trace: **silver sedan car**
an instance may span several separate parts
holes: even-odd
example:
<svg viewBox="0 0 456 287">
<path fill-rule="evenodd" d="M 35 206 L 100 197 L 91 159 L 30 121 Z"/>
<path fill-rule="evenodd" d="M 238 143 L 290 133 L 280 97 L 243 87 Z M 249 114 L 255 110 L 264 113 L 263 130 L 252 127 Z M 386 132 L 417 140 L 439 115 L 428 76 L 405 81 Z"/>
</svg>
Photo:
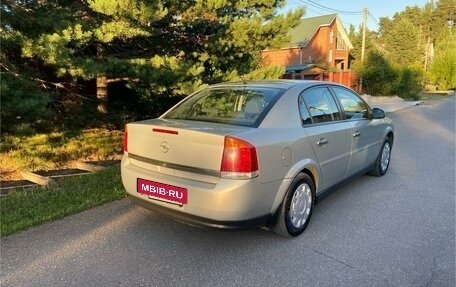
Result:
<svg viewBox="0 0 456 287">
<path fill-rule="evenodd" d="M 283 236 L 297 236 L 304 231 L 310 220 L 314 204 L 342 183 L 366 173 L 381 176 L 385 174 L 390 163 L 394 134 L 392 122 L 381 109 L 371 109 L 354 91 L 335 83 L 311 81 L 276 80 L 250 82 L 226 83 L 209 86 L 190 95 L 158 118 L 126 124 L 124 140 L 124 154 L 121 165 L 122 181 L 132 201 L 149 209 L 160 212 L 186 223 L 223 228 L 243 228 L 260 226 L 268 228 Z"/>
</svg>

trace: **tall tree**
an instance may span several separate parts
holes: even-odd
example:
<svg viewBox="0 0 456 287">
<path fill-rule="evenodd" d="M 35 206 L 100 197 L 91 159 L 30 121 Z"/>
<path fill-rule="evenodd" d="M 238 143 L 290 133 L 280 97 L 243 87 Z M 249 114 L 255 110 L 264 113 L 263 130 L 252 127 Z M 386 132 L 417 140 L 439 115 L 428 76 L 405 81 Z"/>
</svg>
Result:
<svg viewBox="0 0 456 287">
<path fill-rule="evenodd" d="M 359 58 L 360 36 L 355 31 L 353 26 L 350 30 L 350 37 L 355 46 L 351 54 L 354 59 L 352 67 L 361 75 L 365 74 L 373 79 L 378 78 L 378 83 L 372 82 L 369 90 L 379 93 L 392 93 L 407 97 L 414 97 L 418 90 L 426 83 L 423 79 L 424 72 L 430 68 L 432 70 L 428 74 L 432 83 L 439 83 L 441 87 L 452 87 L 454 50 L 455 44 L 451 41 L 456 21 L 456 0 L 431 0 L 421 8 L 417 6 L 410 6 L 395 14 L 391 19 L 387 17 L 380 18 L 379 32 L 372 38 L 374 55 L 371 55 L 371 65 L 389 65 L 382 68 L 374 68 L 360 64 Z M 391 82 L 387 83 L 380 83 L 387 80 Z M 390 77 L 386 75 L 395 75 L 395 77 Z"/>
<path fill-rule="evenodd" d="M 155 1 L 143 0 L 90 0 L 86 1 L 52 0 L 47 1 L 31 0 L 6 0 L 2 5 L 2 14 L 6 20 L 2 25 L 2 38 L 4 33 L 14 34 L 20 39 L 15 42 L 21 52 L 18 61 L 24 63 L 24 67 L 37 63 L 38 75 L 27 79 L 40 79 L 44 83 L 52 82 L 66 88 L 73 87 L 81 80 L 97 80 L 100 112 L 105 110 L 107 84 L 121 80 L 151 96 L 161 94 L 186 94 L 205 84 L 234 79 L 241 75 L 247 77 L 277 77 L 283 72 L 271 67 L 260 67 L 258 59 L 260 51 L 267 47 L 279 47 L 288 40 L 288 30 L 297 24 L 304 11 L 299 9 L 282 16 L 276 13 L 284 4 L 284 0 L 258 0 L 254 1 L 232 0 Z M 42 79 L 46 70 L 50 77 Z"/>
<path fill-rule="evenodd" d="M 388 59 L 390 59 L 392 63 L 399 65 L 414 65 L 421 62 L 422 56 L 422 52 L 420 49 L 420 38 L 416 27 L 411 20 L 405 18 L 401 18 L 396 21 L 387 29 L 382 32 L 380 39 L 383 48 Z"/>
<path fill-rule="evenodd" d="M 436 44 L 440 41 L 444 40 L 447 30 L 455 25 L 456 13 L 456 0 L 442 0 L 434 1 L 432 0 L 421 8 L 417 6 L 406 7 L 403 11 L 396 13 L 391 19 L 387 18 L 381 18 L 379 31 L 380 37 L 380 41 L 392 60 L 396 62 L 399 55 L 405 60 L 405 64 L 410 64 L 409 60 L 412 58 L 412 52 L 415 56 L 415 61 L 420 63 L 424 69 L 427 69 L 428 63 L 432 56 L 432 52 Z M 410 53 L 406 52 L 408 49 Z"/>
<path fill-rule="evenodd" d="M 451 32 L 453 33 L 448 33 L 446 38 L 437 45 L 436 50 L 435 56 L 432 61 L 430 67 L 430 71 L 431 78 L 438 88 L 442 90 L 452 89 L 456 88 L 456 32 Z"/>
<path fill-rule="evenodd" d="M 444 39 L 449 29 L 453 28 L 456 23 L 456 0 L 440 0 L 436 1 L 434 10 L 432 16 L 432 20 L 430 24 L 433 39 L 436 43 Z"/>
<path fill-rule="evenodd" d="M 261 0 L 257 1 L 184 1 L 90 0 L 85 8 L 82 16 L 64 29 L 56 33 L 43 35 L 27 42 L 23 50 L 25 56 L 38 56 L 47 63 L 57 66 L 61 76 L 68 74 L 73 77 L 92 78 L 107 78 L 107 81 L 117 79 L 139 80 L 155 87 L 156 91 L 171 90 L 175 93 L 187 93 L 204 82 L 217 82 L 238 74 L 247 74 L 256 68 L 250 65 L 258 52 L 267 46 L 276 46 L 285 42 L 288 29 L 297 23 L 302 11 L 291 13 L 286 16 L 276 16 L 275 11 L 284 1 Z M 103 79 L 98 82 L 103 84 Z"/>
<path fill-rule="evenodd" d="M 361 63 L 361 59 L 362 37 L 362 27 L 360 26 L 357 33 L 354 26 L 350 24 L 348 36 L 354 47 L 354 48 L 349 51 L 350 59 L 350 68 L 356 69 L 360 67 Z M 376 45 L 377 39 L 377 32 L 370 30 L 366 28 L 365 49 L 365 56 L 369 52 L 377 49 Z"/>
<path fill-rule="evenodd" d="M 54 91 L 67 89 L 62 83 L 54 80 L 53 71 L 43 65 L 43 61 L 36 57 L 27 59 L 22 56 L 21 51 L 25 39 L 37 37 L 44 33 L 51 33 L 66 26 L 68 22 L 67 18 L 72 14 L 66 13 L 75 5 L 75 1 L 62 1 L 51 3 L 51 1 L 44 1 L 40 4 L 36 1 L 4 0 L 1 4 L 2 21 L 0 23 L 1 48 L 0 53 L 1 59 L 0 63 L 1 81 L 1 132 L 16 130 L 32 130 L 33 126 L 40 125 L 52 119 L 54 115 L 49 107 L 57 95 Z M 55 13 L 56 7 L 60 8 L 60 13 Z"/>
</svg>

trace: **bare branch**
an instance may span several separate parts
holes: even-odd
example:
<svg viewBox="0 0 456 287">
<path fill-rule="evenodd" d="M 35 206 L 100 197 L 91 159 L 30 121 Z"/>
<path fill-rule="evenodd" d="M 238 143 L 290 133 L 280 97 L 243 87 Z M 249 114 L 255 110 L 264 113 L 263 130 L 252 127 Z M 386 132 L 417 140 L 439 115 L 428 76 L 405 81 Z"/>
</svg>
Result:
<svg viewBox="0 0 456 287">
<path fill-rule="evenodd" d="M 138 82 L 141 80 L 137 78 L 122 77 L 124 78 L 117 78 L 107 79 L 107 83 L 111 83 L 115 82 L 126 81 Z"/>
</svg>

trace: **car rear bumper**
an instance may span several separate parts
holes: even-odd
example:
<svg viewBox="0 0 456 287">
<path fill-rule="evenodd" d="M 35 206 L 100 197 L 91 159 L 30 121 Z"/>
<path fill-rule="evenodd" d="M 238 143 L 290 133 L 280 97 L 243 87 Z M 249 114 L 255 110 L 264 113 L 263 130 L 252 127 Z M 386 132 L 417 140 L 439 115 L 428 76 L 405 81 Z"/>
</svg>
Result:
<svg viewBox="0 0 456 287">
<path fill-rule="evenodd" d="M 225 229 L 245 229 L 259 227 L 268 225 L 268 224 L 272 217 L 270 214 L 268 214 L 258 217 L 249 219 L 233 221 L 223 221 L 206 218 L 182 212 L 164 207 L 159 205 L 134 196 L 130 196 L 131 201 L 137 205 L 141 206 L 150 210 L 155 211 L 170 217 L 178 221 L 191 225 L 193 225 L 209 227 Z"/>
<path fill-rule="evenodd" d="M 160 172 L 153 171 L 144 165 L 138 166 L 125 155 L 121 162 L 122 182 L 131 199 L 135 203 L 148 209 L 162 213 L 183 222 L 191 224 L 229 229 L 238 229 L 256 227 L 266 225 L 271 217 L 273 205 L 280 182 L 260 183 L 258 178 L 246 180 L 213 179 L 209 182 L 205 182 L 196 176 L 189 175 L 185 177 L 175 176 L 164 171 Z M 180 205 L 152 198 L 137 191 L 138 179 L 142 179 L 187 189 L 188 195 L 188 203 Z"/>
</svg>

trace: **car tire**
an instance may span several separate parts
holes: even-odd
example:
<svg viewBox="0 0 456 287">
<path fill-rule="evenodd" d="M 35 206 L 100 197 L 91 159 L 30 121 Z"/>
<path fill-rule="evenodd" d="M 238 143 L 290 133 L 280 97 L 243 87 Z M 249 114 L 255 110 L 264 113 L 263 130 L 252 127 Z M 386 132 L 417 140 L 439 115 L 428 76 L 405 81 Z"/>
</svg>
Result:
<svg viewBox="0 0 456 287">
<path fill-rule="evenodd" d="M 306 229 L 311 217 L 314 203 L 315 193 L 315 186 L 311 177 L 303 173 L 299 173 L 290 185 L 280 208 L 277 221 L 273 229 L 274 232 L 285 237 L 295 237 L 301 234 Z"/>
<path fill-rule="evenodd" d="M 390 137 L 387 137 L 384 142 L 378 156 L 376 160 L 374 169 L 369 172 L 369 174 L 375 176 L 380 177 L 384 175 L 387 171 L 391 160 L 392 142 L 389 138 Z"/>
</svg>

